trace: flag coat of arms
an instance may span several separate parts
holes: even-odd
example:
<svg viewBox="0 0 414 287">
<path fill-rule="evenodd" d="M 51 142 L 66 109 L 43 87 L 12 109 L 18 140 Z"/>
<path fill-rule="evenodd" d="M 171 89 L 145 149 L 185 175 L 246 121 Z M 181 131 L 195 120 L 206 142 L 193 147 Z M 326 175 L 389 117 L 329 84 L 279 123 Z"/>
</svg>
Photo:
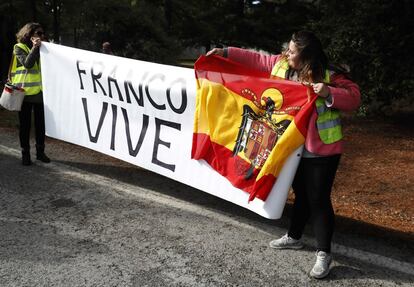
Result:
<svg viewBox="0 0 414 287">
<path fill-rule="evenodd" d="M 197 82 L 197 95 L 192 150 L 192 158 L 198 160 L 204 160 L 214 169 L 229 180 L 233 186 L 249 193 L 249 201 L 258 198 L 265 201 L 271 190 L 287 158 L 300 146 L 304 144 L 309 120 L 317 96 L 305 85 L 281 79 L 271 79 L 268 74 L 261 71 L 253 70 L 240 64 L 218 56 L 201 56 L 195 64 L 195 70 Z"/>
</svg>

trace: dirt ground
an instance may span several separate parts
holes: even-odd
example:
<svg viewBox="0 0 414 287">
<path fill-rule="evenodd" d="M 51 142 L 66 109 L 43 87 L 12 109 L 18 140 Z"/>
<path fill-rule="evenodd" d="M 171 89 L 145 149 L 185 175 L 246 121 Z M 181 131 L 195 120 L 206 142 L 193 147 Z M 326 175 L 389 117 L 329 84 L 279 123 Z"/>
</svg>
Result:
<svg viewBox="0 0 414 287">
<path fill-rule="evenodd" d="M 332 196 L 335 212 L 339 218 L 348 219 L 362 223 L 361 228 L 366 224 L 388 232 L 395 232 L 412 239 L 414 235 L 414 130 L 414 115 L 386 119 L 376 118 L 364 118 L 352 116 L 345 117 L 343 121 L 346 144 L 337 175 Z M 0 108 L 0 127 L 16 128 L 16 115 Z M 292 203 L 293 195 L 291 193 L 287 203 Z M 85 149 L 73 147 L 79 152 Z M 96 153 L 98 158 L 104 156 Z"/>
<path fill-rule="evenodd" d="M 348 143 L 336 181 L 333 201 L 338 214 L 384 227 L 413 234 L 414 230 L 414 138 L 413 115 L 387 121 L 379 119 L 355 119 L 345 122 L 345 132 Z"/>
</svg>

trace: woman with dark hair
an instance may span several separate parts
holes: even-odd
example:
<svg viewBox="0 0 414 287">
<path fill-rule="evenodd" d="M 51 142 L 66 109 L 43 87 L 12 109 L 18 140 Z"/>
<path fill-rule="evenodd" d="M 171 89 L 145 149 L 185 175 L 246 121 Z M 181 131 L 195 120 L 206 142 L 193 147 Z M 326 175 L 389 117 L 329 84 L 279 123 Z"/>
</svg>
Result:
<svg viewBox="0 0 414 287">
<path fill-rule="evenodd" d="M 44 151 L 45 147 L 45 125 L 44 112 L 40 66 L 40 58 L 39 49 L 42 42 L 46 40 L 45 34 L 42 26 L 38 23 L 28 23 L 22 27 L 16 35 L 17 43 L 14 47 L 14 54 L 11 71 L 11 80 L 13 84 L 24 88 L 25 92 L 24 100 L 19 114 L 19 136 L 22 153 L 22 165 L 32 165 L 30 153 L 30 134 L 32 111 L 34 111 L 35 134 L 36 142 L 36 158 L 45 163 L 49 163 L 50 159 L 46 155 Z"/>
<path fill-rule="evenodd" d="M 328 61 L 320 41 L 311 31 L 300 31 L 293 34 L 288 46 L 281 55 L 266 55 L 252 51 L 231 47 L 224 49 L 216 48 L 208 52 L 207 56 L 214 54 L 226 57 L 255 69 L 268 72 L 270 77 L 280 78 L 303 83 L 312 87 L 313 91 L 318 95 L 309 123 L 302 157 L 292 185 L 295 195 L 292 218 L 288 232 L 282 237 L 270 242 L 270 247 L 278 249 L 301 249 L 303 245 L 300 240 L 306 223 L 310 219 L 312 223 L 317 243 L 316 262 L 310 273 L 312 277 L 320 279 L 327 276 L 332 259 L 331 252 L 331 244 L 334 228 L 334 213 L 331 201 L 331 191 L 343 147 L 342 134 L 339 111 L 349 111 L 356 110 L 360 103 L 360 94 L 359 87 L 348 78 L 343 70 L 329 66 Z"/>
</svg>

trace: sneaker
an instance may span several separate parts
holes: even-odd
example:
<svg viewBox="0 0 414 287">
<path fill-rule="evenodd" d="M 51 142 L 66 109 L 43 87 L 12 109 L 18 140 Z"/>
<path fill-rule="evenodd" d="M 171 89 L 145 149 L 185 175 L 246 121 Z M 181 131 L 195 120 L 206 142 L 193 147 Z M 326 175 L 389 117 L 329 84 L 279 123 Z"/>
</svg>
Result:
<svg viewBox="0 0 414 287">
<path fill-rule="evenodd" d="M 285 234 L 284 236 L 278 239 L 274 240 L 272 240 L 269 244 L 269 245 L 271 248 L 280 249 L 299 249 L 303 248 L 303 243 L 299 240 L 294 239 L 288 236 L 288 234 Z"/>
<path fill-rule="evenodd" d="M 317 279 L 321 279 L 326 277 L 329 273 L 330 269 L 330 265 L 332 261 L 332 257 L 330 254 L 323 251 L 318 251 L 316 254 L 317 258 L 316 262 L 309 275 Z"/>
</svg>

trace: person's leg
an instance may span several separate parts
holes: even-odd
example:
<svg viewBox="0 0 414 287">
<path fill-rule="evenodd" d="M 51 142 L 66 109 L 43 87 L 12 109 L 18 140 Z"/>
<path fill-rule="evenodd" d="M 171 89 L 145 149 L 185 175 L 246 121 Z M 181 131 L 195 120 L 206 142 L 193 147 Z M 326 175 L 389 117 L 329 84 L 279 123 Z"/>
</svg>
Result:
<svg viewBox="0 0 414 287">
<path fill-rule="evenodd" d="M 312 159 L 312 164 L 306 175 L 306 181 L 308 185 L 307 193 L 309 201 L 309 205 L 311 210 L 311 218 L 317 243 L 316 262 L 310 272 L 310 276 L 319 279 L 326 277 L 329 273 L 332 260 L 331 249 L 331 242 L 334 229 L 334 213 L 331 201 L 331 191 L 340 158 L 340 154 L 334 156 L 324 157 Z"/>
<path fill-rule="evenodd" d="M 317 247 L 318 251 L 323 251 L 330 254 L 331 248 L 331 244 L 334 228 L 334 213 L 331 201 L 331 191 L 340 158 L 340 154 L 334 156 L 324 157 L 311 159 L 312 163 L 305 176 L 307 185 L 307 195 L 311 212 L 311 219 L 317 243 Z"/>
<path fill-rule="evenodd" d="M 50 160 L 46 155 L 44 151 L 45 149 L 45 129 L 44 108 L 43 103 L 35 103 L 34 106 L 34 121 L 35 125 L 36 143 L 36 158 L 41 161 L 47 163 L 51 162 L 50 161 Z"/>
<path fill-rule="evenodd" d="M 299 239 L 301 238 L 302 234 L 310 213 L 305 189 L 306 185 L 304 181 L 304 175 L 306 168 L 306 161 L 302 158 L 300 162 L 294 178 L 292 186 L 295 194 L 295 197 L 290 225 L 288 232 L 280 238 L 273 240 L 269 243 L 270 247 L 277 249 L 300 249 L 303 247 L 303 243 Z"/>
<path fill-rule="evenodd" d="M 310 216 L 310 210 L 306 190 L 307 186 L 305 181 L 306 177 L 305 177 L 308 167 L 308 158 L 302 158 L 296 173 L 292 186 L 295 196 L 290 224 L 288 232 L 288 236 L 292 238 L 297 240 L 301 238 L 303 231 L 308 220 Z"/>
<path fill-rule="evenodd" d="M 22 151 L 22 164 L 25 165 L 29 165 L 33 162 L 31 162 L 30 153 L 30 138 L 31 118 L 32 104 L 25 101 L 23 101 L 21 109 L 22 110 L 18 112 L 19 124 L 19 136 L 20 144 Z"/>
</svg>

